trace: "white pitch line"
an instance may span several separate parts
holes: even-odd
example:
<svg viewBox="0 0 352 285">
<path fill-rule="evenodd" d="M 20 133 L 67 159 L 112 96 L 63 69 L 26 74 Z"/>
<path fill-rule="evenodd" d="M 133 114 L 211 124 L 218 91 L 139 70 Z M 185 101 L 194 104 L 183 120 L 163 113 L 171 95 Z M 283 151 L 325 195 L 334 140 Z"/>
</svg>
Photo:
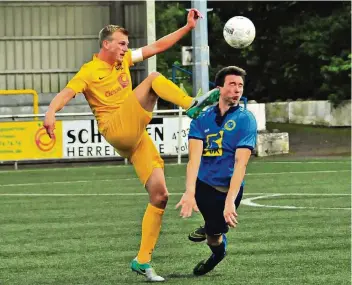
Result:
<svg viewBox="0 0 352 285">
<path fill-rule="evenodd" d="M 88 166 L 90 165 L 84 166 L 63 167 L 49 168 L 44 168 L 28 169 L 8 170 L 0 170 L 0 174 L 13 173 L 34 172 L 42 172 L 59 171 L 57 170 L 64 171 L 80 170 L 91 169 L 99 169 L 122 168 L 126 167 L 127 168 L 131 168 L 134 166 L 131 164 L 126 164 L 128 165 L 122 164 L 118 164 L 120 165 L 108 165 Z M 180 163 L 182 164 L 174 163 L 168 163 L 165 165 L 169 166 L 186 165 L 186 163 Z"/>
<path fill-rule="evenodd" d="M 0 170 L 0 174 L 14 173 L 33 172 L 38 172 L 36 171 L 42 172 L 55 171 L 59 170 L 64 171 L 71 171 L 75 169 L 77 170 L 92 169 L 98 169 L 102 168 L 107 169 L 111 168 L 132 167 L 132 165 L 131 164 L 125 165 L 126 164 L 122 164 L 120 165 L 113 165 L 85 166 L 74 167 L 50 168 L 44 168 L 30 169 L 8 170 Z M 251 164 L 306 164 L 351 164 L 351 161 L 347 160 L 345 161 L 253 161 L 249 163 Z M 167 163 L 165 167 L 169 166 L 186 165 L 186 163 L 176 164 L 178 163 Z"/>
<path fill-rule="evenodd" d="M 329 173 L 346 172 L 351 172 L 351 170 L 343 169 L 345 170 L 326 170 L 308 171 L 294 171 L 282 172 L 260 173 L 250 173 L 246 174 L 246 176 L 250 176 L 265 175 L 271 175 L 288 174 L 303 174 L 320 173 Z"/>
<path fill-rule="evenodd" d="M 58 184 L 69 184 L 82 183 L 105 182 L 112 182 L 124 180 L 126 181 L 131 180 L 136 180 L 140 179 L 136 177 L 132 177 L 130 178 L 125 178 L 107 179 L 87 180 L 65 181 L 54 181 L 42 182 L 24 183 L 4 184 L 0 184 L 0 187 L 6 187 L 27 186 L 47 185 Z M 333 173 L 350 172 L 350 170 L 327 170 L 325 171 L 295 171 L 297 172 L 292 171 L 288 172 L 256 173 L 249 173 L 245 175 L 247 176 L 260 176 L 271 175 L 294 174 L 302 174 L 325 173 Z M 185 178 L 185 176 L 168 176 L 170 177 L 166 177 L 166 179 L 181 178 Z"/>
<path fill-rule="evenodd" d="M 87 180 L 83 180 L 69 181 L 65 181 L 37 182 L 32 183 L 12 184 L 5 184 L 1 185 L 0 183 L 0 187 L 7 187 L 26 186 L 32 186 L 43 185 L 62 184 L 67 184 L 84 183 L 103 182 L 114 182 L 122 180 L 128 181 L 129 180 L 138 180 L 138 178 L 119 178 L 117 179 L 107 179 Z M 166 177 L 169 178 L 175 178 L 173 177 Z"/>
<path fill-rule="evenodd" d="M 55 197 L 78 196 L 145 196 L 149 194 L 145 192 L 138 192 L 136 193 L 0 193 L 0 196 L 18 196 L 22 197 L 31 196 L 35 197 L 46 196 L 51 197 L 51 196 Z M 241 203 L 245 200 L 251 199 L 251 200 L 270 197 L 287 195 L 292 196 L 351 196 L 351 193 L 312 193 L 244 193 L 244 196 L 251 196 L 264 195 L 256 197 L 243 199 Z M 181 195 L 184 193 L 178 192 L 170 193 L 168 195 Z"/>
<path fill-rule="evenodd" d="M 351 161 L 350 160 L 347 160 L 343 161 L 255 161 L 248 163 L 251 164 L 259 164 L 263 163 L 268 164 L 266 163 L 279 164 L 337 164 L 342 163 L 346 164 L 347 163 L 351 163 Z"/>
<path fill-rule="evenodd" d="M 47 197 L 45 196 L 52 197 L 59 197 L 76 196 L 80 197 L 89 196 L 145 196 L 149 193 L 145 193 L 141 192 L 142 193 L 84 193 L 80 194 L 76 193 L 0 193 L 0 196 L 14 196 L 27 197 L 25 196 L 32 197 Z M 169 193 L 169 195 L 181 195 L 184 193 Z"/>
<path fill-rule="evenodd" d="M 323 207 L 313 207 L 293 206 L 287 205 L 283 206 L 273 205 L 264 205 L 253 202 L 255 200 L 265 199 L 275 197 L 299 195 L 300 196 L 306 196 L 311 195 L 313 194 L 297 193 L 293 194 L 287 193 L 278 193 L 274 194 L 270 194 L 249 198 L 244 199 L 241 201 L 241 205 L 245 205 L 255 207 L 269 208 L 286 209 L 306 209 L 327 210 L 351 210 L 351 208 L 345 208 Z M 330 194 L 335 196 L 341 196 L 350 195 L 352 194 L 339 194 L 333 193 L 335 194 Z M 329 194 L 322 194 L 320 195 L 328 196 Z M 315 195 L 320 196 L 319 193 Z"/>
</svg>

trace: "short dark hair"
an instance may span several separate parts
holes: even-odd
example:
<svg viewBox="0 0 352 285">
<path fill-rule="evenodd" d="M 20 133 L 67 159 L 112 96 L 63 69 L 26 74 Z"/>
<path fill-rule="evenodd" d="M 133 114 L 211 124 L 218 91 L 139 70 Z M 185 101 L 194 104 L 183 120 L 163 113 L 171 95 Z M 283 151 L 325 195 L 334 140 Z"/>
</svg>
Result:
<svg viewBox="0 0 352 285">
<path fill-rule="evenodd" d="M 128 31 L 124 28 L 120 26 L 116 25 L 106 25 L 99 33 L 99 45 L 101 49 L 102 45 L 102 44 L 104 40 L 111 40 L 111 37 L 114 32 L 118 31 L 122 33 L 127 36 L 128 36 Z"/>
<path fill-rule="evenodd" d="M 227 66 L 229 67 L 225 67 L 218 71 L 215 77 L 215 82 L 216 86 L 220 86 L 223 87 L 224 85 L 225 77 L 228 75 L 234 75 L 241 76 L 243 80 L 244 81 L 245 81 L 246 71 L 243 69 L 236 66 Z"/>
</svg>

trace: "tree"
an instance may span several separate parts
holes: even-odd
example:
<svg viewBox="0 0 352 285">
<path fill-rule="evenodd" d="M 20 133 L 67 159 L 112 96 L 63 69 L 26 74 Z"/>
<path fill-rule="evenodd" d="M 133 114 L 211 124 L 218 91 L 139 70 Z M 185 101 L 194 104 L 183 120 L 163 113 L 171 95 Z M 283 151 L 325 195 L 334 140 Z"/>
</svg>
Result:
<svg viewBox="0 0 352 285">
<path fill-rule="evenodd" d="M 156 9 L 156 37 L 158 39 L 172 32 L 186 24 L 187 15 L 186 6 L 187 2 L 174 2 L 156 1 L 155 5 Z M 157 55 L 157 67 L 160 72 L 167 77 L 171 79 L 172 71 L 172 65 L 174 64 L 180 65 L 181 59 L 181 52 L 182 46 L 187 46 L 191 45 L 191 33 L 189 33 L 175 45 L 166 52 Z M 183 83 L 189 94 L 192 94 L 191 87 L 193 82 L 189 79 L 179 80 L 175 83 L 178 84 Z M 172 107 L 172 104 L 161 99 L 159 102 L 159 108 Z M 178 71 L 177 73 L 177 77 L 187 77 L 186 75 Z"/>
<path fill-rule="evenodd" d="M 305 99 L 330 100 L 336 105 L 342 100 L 350 98 L 351 62 L 351 2 L 324 2 L 324 6 L 319 2 L 292 1 L 280 2 L 236 2 L 232 5 L 226 1 L 208 1 L 208 7 L 214 10 L 208 14 L 208 38 L 210 50 L 210 63 L 209 70 L 210 78 L 213 79 L 216 71 L 223 66 L 232 65 L 237 65 L 246 69 L 248 74 L 246 83 L 245 94 L 248 98 L 261 102 L 302 98 Z M 251 19 L 256 27 L 256 38 L 251 46 L 241 50 L 232 48 L 224 41 L 222 31 L 226 21 L 236 15 L 242 15 Z M 160 37 L 184 25 L 185 17 L 185 7 L 191 7 L 189 2 L 176 3 L 172 2 L 156 2 L 157 10 L 157 27 L 161 27 L 156 34 Z M 171 50 L 158 57 L 158 69 L 171 75 L 171 65 L 177 60 L 181 61 L 181 45 L 190 45 L 191 38 L 190 34 Z"/>
</svg>

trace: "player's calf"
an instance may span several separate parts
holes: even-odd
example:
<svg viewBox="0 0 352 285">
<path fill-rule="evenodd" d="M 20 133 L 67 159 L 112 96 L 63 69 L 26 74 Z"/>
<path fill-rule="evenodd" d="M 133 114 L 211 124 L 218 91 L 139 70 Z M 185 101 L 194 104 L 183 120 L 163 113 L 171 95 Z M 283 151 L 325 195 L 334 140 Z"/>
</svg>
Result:
<svg viewBox="0 0 352 285">
<path fill-rule="evenodd" d="M 204 260 L 198 263 L 195 267 L 193 271 L 194 275 L 195 275 L 199 276 L 204 275 L 214 269 L 216 265 L 220 263 L 224 258 L 226 256 L 227 240 L 226 235 L 222 233 L 222 240 L 219 245 L 215 240 L 219 237 L 210 237 L 214 240 L 214 244 L 208 244 L 209 248 L 211 249 L 212 253 L 210 257 L 206 260 Z M 208 238 L 208 243 L 209 243 L 209 236 Z"/>
</svg>

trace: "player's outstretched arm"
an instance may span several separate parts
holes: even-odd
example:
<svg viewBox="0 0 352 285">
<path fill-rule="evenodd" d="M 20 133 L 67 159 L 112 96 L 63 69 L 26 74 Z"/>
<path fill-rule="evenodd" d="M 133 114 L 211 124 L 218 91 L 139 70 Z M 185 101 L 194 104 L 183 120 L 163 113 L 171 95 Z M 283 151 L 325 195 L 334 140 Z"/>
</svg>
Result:
<svg viewBox="0 0 352 285">
<path fill-rule="evenodd" d="M 251 150 L 247 148 L 237 148 L 235 156 L 235 161 L 234 172 L 230 182 L 230 187 L 226 198 L 224 212 L 224 216 L 225 220 L 230 227 L 236 227 L 237 223 L 237 218 L 236 220 L 237 215 L 235 207 L 234 202 L 238 194 L 243 180 L 245 175 L 246 169 L 247 164 L 251 155 Z"/>
<path fill-rule="evenodd" d="M 176 206 L 176 209 L 181 206 L 180 215 L 181 217 L 186 218 L 191 216 L 193 210 L 199 212 L 198 208 L 196 204 L 195 195 L 196 182 L 198 174 L 201 158 L 203 150 L 203 141 L 195 139 L 189 139 L 189 161 L 187 165 L 186 182 L 186 190 L 182 197 L 180 201 Z"/>
<path fill-rule="evenodd" d="M 64 88 L 63 90 L 54 97 L 50 104 L 47 112 L 46 113 L 43 125 L 45 127 L 46 131 L 50 138 L 54 138 L 55 120 L 56 122 L 55 116 L 56 112 L 60 111 L 75 95 L 76 93 L 75 91 L 69 88 Z"/>
<path fill-rule="evenodd" d="M 189 12 L 187 18 L 187 24 L 183 27 L 172 33 L 167 35 L 153 43 L 149 45 L 142 47 L 142 54 L 144 60 L 148 58 L 164 51 L 170 48 L 176 43 L 185 35 L 191 30 L 195 28 L 199 18 L 203 18 L 202 14 L 196 9 L 192 8 Z"/>
</svg>

